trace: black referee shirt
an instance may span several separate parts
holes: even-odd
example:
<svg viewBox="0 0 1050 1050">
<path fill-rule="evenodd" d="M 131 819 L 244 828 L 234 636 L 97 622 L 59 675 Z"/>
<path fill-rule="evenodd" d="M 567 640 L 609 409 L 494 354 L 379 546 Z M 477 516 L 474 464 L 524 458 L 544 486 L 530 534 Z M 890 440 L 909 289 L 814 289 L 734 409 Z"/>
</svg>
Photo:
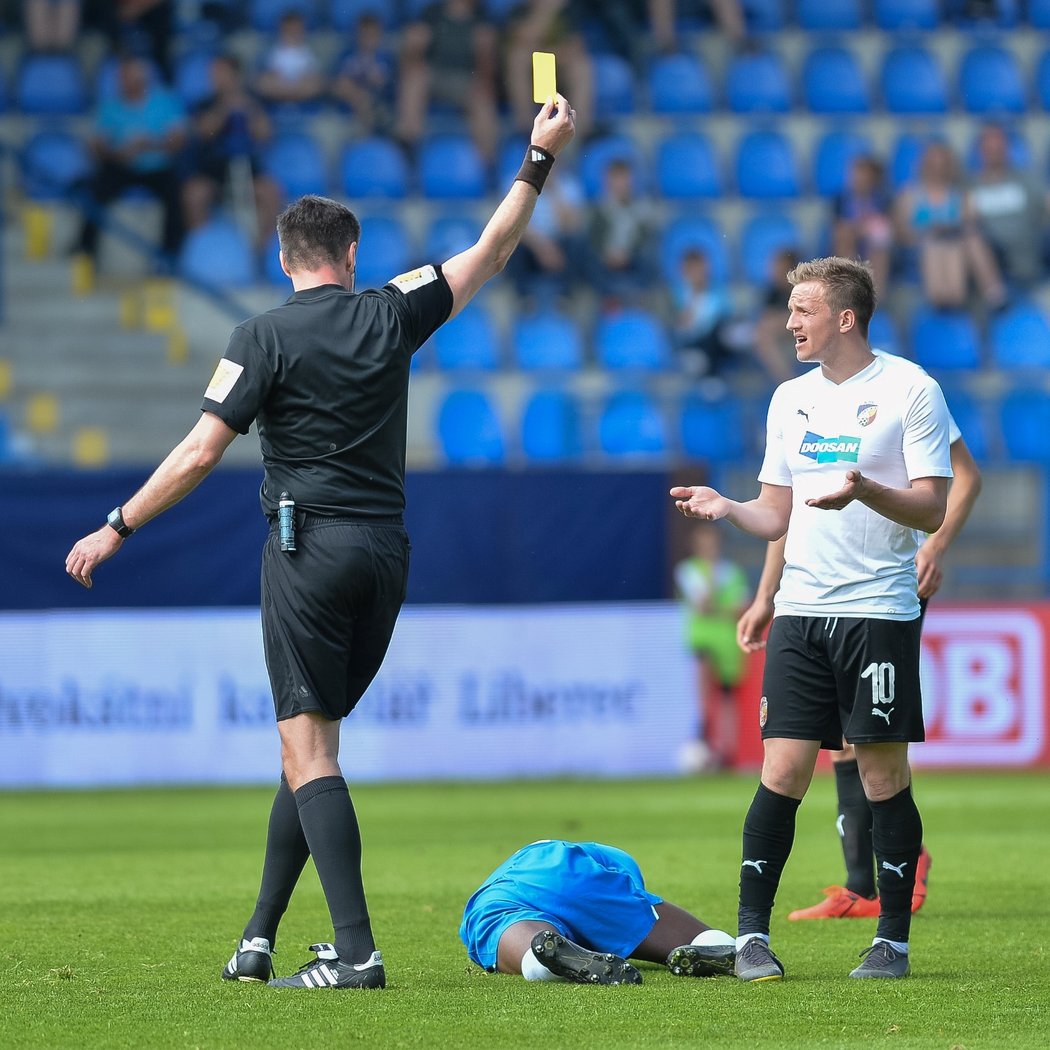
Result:
<svg viewBox="0 0 1050 1050">
<path fill-rule="evenodd" d="M 409 369 L 412 355 L 448 317 L 453 306 L 453 294 L 439 266 L 428 266 L 396 277 L 380 290 L 351 293 L 334 284 L 296 292 L 282 305 L 238 325 L 207 389 L 202 406 L 239 433 L 247 433 L 252 422 L 257 422 L 265 471 L 260 500 L 265 514 L 274 515 L 281 492 L 288 491 L 299 508 L 322 514 L 362 517 L 399 516 L 403 511 Z"/>
</svg>

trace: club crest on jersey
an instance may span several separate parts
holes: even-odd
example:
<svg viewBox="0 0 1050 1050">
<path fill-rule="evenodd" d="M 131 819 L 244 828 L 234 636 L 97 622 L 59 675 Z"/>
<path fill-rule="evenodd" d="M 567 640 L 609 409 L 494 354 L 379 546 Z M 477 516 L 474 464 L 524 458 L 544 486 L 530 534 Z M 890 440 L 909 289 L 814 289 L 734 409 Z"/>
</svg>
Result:
<svg viewBox="0 0 1050 1050">
<path fill-rule="evenodd" d="M 759 724 L 760 728 L 764 728 L 768 718 L 768 702 L 766 696 L 762 696 L 760 701 L 759 710 Z"/>
<path fill-rule="evenodd" d="M 857 422 L 862 427 L 867 427 L 875 420 L 878 409 L 877 405 L 870 403 L 859 405 L 857 412 Z"/>
<path fill-rule="evenodd" d="M 802 440 L 799 450 L 799 454 L 820 463 L 845 462 L 857 463 L 861 442 L 858 437 L 843 435 L 827 438 L 807 430 Z"/>
</svg>

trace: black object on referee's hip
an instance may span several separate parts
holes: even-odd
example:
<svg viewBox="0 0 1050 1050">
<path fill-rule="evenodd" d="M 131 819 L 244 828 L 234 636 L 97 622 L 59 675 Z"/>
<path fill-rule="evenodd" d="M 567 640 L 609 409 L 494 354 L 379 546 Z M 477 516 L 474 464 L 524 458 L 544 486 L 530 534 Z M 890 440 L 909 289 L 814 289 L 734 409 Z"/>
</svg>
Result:
<svg viewBox="0 0 1050 1050">
<path fill-rule="evenodd" d="M 279 547 L 282 552 L 296 552 L 295 525 L 295 502 L 287 491 L 286 491 L 281 493 L 278 505 L 278 519 Z"/>
</svg>

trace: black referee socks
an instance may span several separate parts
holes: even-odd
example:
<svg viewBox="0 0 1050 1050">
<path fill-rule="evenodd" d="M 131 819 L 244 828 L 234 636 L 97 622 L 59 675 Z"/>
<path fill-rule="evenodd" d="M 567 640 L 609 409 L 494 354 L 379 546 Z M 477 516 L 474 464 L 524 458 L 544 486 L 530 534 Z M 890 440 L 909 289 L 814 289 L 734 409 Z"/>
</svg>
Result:
<svg viewBox="0 0 1050 1050">
<path fill-rule="evenodd" d="M 745 819 L 743 827 L 743 851 L 740 878 L 740 892 L 738 918 L 738 934 L 760 933 L 768 936 L 771 911 L 783 869 L 793 844 L 796 814 L 801 801 L 773 792 L 760 783 Z"/>
<path fill-rule="evenodd" d="M 838 818 L 837 827 L 841 840 L 842 851 L 847 873 L 845 888 L 860 896 L 871 899 L 876 895 L 875 877 L 873 865 L 872 814 L 870 805 L 865 795 L 856 759 L 833 763 L 838 801 Z"/>
<path fill-rule="evenodd" d="M 881 911 L 876 936 L 890 941 L 907 942 L 910 928 L 912 899 L 917 861 L 921 848 L 923 833 L 922 821 L 909 786 L 888 800 L 870 802 L 873 819 L 873 837 Z"/>
</svg>

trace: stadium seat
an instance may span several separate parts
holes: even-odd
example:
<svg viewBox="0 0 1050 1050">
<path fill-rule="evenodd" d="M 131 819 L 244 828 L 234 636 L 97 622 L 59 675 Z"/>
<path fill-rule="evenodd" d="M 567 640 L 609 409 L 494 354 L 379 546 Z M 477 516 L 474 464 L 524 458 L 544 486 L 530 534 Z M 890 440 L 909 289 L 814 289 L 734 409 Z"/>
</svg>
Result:
<svg viewBox="0 0 1050 1050">
<path fill-rule="evenodd" d="M 710 113 L 714 106 L 714 90 L 707 69 L 693 54 L 672 54 L 654 58 L 649 70 L 649 90 L 651 107 L 654 113 L 668 115 Z"/>
<path fill-rule="evenodd" d="M 270 284 L 287 289 L 291 289 L 290 279 L 282 270 L 279 257 L 280 247 L 278 235 L 275 231 L 271 236 L 262 252 L 261 263 L 262 275 Z"/>
<path fill-rule="evenodd" d="M 956 383 L 940 382 L 949 409 L 972 455 L 980 462 L 988 458 L 991 450 L 988 425 L 986 421 L 983 403 L 971 395 L 968 390 Z"/>
<path fill-rule="evenodd" d="M 505 23 L 510 15 L 516 11 L 521 5 L 520 0 L 484 0 L 484 7 L 486 15 L 493 21 L 501 25 Z"/>
<path fill-rule="evenodd" d="M 843 191 L 851 164 L 858 156 L 873 155 L 872 143 L 866 136 L 850 130 L 840 129 L 827 132 L 819 139 L 814 150 L 813 181 L 818 193 L 825 197 L 834 197 Z"/>
<path fill-rule="evenodd" d="M 215 52 L 205 49 L 197 49 L 182 53 L 175 61 L 173 82 L 175 92 L 187 108 L 192 109 L 201 103 L 212 93 L 211 66 Z"/>
<path fill-rule="evenodd" d="M 898 328 L 889 312 L 877 310 L 870 321 L 868 341 L 872 347 L 899 356 L 906 356 Z"/>
<path fill-rule="evenodd" d="M 272 32 L 277 29 L 281 18 L 287 11 L 294 10 L 301 14 L 307 27 L 311 29 L 316 28 L 319 23 L 319 0 L 250 0 L 248 8 L 248 17 L 251 28 L 264 32 Z"/>
<path fill-rule="evenodd" d="M 357 262 L 356 284 L 359 289 L 379 287 L 409 268 L 411 252 L 408 235 L 400 222 L 395 218 L 384 216 L 374 216 L 362 221 L 361 250 Z"/>
<path fill-rule="evenodd" d="M 874 5 L 875 23 L 880 30 L 893 30 L 936 29 L 939 21 L 939 0 L 875 0 Z"/>
<path fill-rule="evenodd" d="M 499 368 L 500 362 L 499 348 L 492 320 L 484 308 L 475 301 L 453 318 L 437 329 L 431 338 L 438 366 L 444 370 L 472 370 L 493 371 Z"/>
<path fill-rule="evenodd" d="M 1027 107 L 1026 98 L 1021 72 L 1015 56 L 1005 48 L 994 46 L 978 46 L 966 53 L 961 62 L 959 73 L 959 92 L 966 110 L 971 113 L 986 115 L 1007 113 L 1016 114 L 1025 112 Z"/>
<path fill-rule="evenodd" d="M 791 198 L 798 196 L 800 187 L 796 157 L 790 141 L 785 135 L 775 131 L 757 131 L 746 134 L 739 143 L 736 161 L 736 179 L 739 192 L 744 197 L 760 199 Z"/>
<path fill-rule="evenodd" d="M 630 63 L 618 54 L 600 53 L 591 55 L 592 75 L 595 93 L 595 114 L 600 119 L 624 116 L 635 112 L 635 77 Z"/>
<path fill-rule="evenodd" d="M 1008 29 L 1017 27 L 1021 21 L 1021 7 L 1027 0 L 991 0 L 991 3 L 974 4 L 968 3 L 964 0 L 957 0 L 957 12 L 954 16 L 955 24 L 960 28 L 970 30 L 985 31 L 991 28 Z"/>
<path fill-rule="evenodd" d="M 68 198 L 75 183 L 91 174 L 93 164 L 91 156 L 83 140 L 63 129 L 37 131 L 24 145 L 21 153 L 22 189 L 30 199 L 38 201 L 56 201 Z"/>
<path fill-rule="evenodd" d="M 715 399 L 706 398 L 698 394 L 686 395 L 681 405 L 680 430 L 683 451 L 688 457 L 715 462 L 740 462 L 749 454 L 746 438 L 748 432 L 742 404 L 738 399 L 730 395 Z"/>
<path fill-rule="evenodd" d="M 327 194 L 329 187 L 325 158 L 318 142 L 307 132 L 284 132 L 273 139 L 265 148 L 262 163 L 264 170 L 283 188 L 286 198 L 293 199 L 306 194 Z"/>
<path fill-rule="evenodd" d="M 761 33 L 777 31 L 786 28 L 787 20 L 785 8 L 785 0 L 742 0 L 741 6 L 746 20 L 748 31 Z"/>
<path fill-rule="evenodd" d="M 900 134 L 894 146 L 889 167 L 890 180 L 895 189 L 914 181 L 917 177 L 922 155 L 926 148 L 935 138 L 911 133 Z"/>
<path fill-rule="evenodd" d="M 1045 29 L 1050 29 L 1050 0 L 1028 0 L 1028 18 L 1030 23 L 1034 28 Z"/>
<path fill-rule="evenodd" d="M 914 360 L 924 368 L 932 370 L 950 370 L 975 369 L 980 366 L 980 340 L 975 324 L 969 313 L 962 311 L 937 310 L 927 307 L 920 307 L 912 318 L 911 331 L 911 343 Z"/>
<path fill-rule="evenodd" d="M 1050 324 L 1045 314 L 1034 304 L 1022 303 L 994 316 L 990 324 L 989 337 L 992 359 L 997 366 L 1007 369 L 1050 369 Z M 1050 417 L 1046 423 L 1050 431 Z"/>
<path fill-rule="evenodd" d="M 484 196 L 487 189 L 487 176 L 484 163 L 474 144 L 468 136 L 455 134 L 440 134 L 426 139 L 421 146 L 419 157 L 419 179 L 424 196 L 434 199 L 476 199 Z"/>
<path fill-rule="evenodd" d="M 367 14 L 376 16 L 387 30 L 393 29 L 397 22 L 397 5 L 390 3 L 386 0 L 329 0 L 329 20 L 332 28 L 341 33 L 353 33 L 361 16 Z"/>
<path fill-rule="evenodd" d="M 660 192 L 664 197 L 676 199 L 717 198 L 722 194 L 722 182 L 717 155 L 709 139 L 700 133 L 684 132 L 668 137 L 659 143 L 656 160 L 656 181 Z"/>
<path fill-rule="evenodd" d="M 14 98 L 16 106 L 24 115 L 35 116 L 78 115 L 88 108 L 88 95 L 81 69 L 75 58 L 67 55 L 47 54 L 31 54 L 24 59 L 16 74 Z"/>
<path fill-rule="evenodd" d="M 1041 56 L 1036 67 L 1035 82 L 1035 93 L 1038 100 L 1044 109 L 1050 110 L 1050 50 L 1046 50 Z"/>
<path fill-rule="evenodd" d="M 1032 387 L 1014 389 L 1004 397 L 1001 403 L 999 415 L 1000 430 L 1009 458 L 1018 461 L 1032 461 L 1046 463 L 1050 460 L 1050 443 L 1047 439 L 1047 421 L 1050 417 L 1050 395 L 1044 390 Z"/>
<path fill-rule="evenodd" d="M 660 264 L 663 275 L 669 281 L 676 279 L 679 273 L 681 257 L 686 250 L 699 248 L 708 258 L 713 280 L 720 284 L 726 283 L 731 277 L 727 237 L 716 221 L 708 217 L 694 214 L 684 214 L 670 218 L 665 228 L 660 247 Z"/>
<path fill-rule="evenodd" d="M 529 460 L 548 463 L 571 460 L 578 457 L 582 452 L 580 408 L 572 393 L 563 389 L 543 389 L 534 393 L 526 403 L 522 417 L 521 434 L 522 451 Z"/>
<path fill-rule="evenodd" d="M 782 212 L 764 212 L 753 216 L 744 224 L 740 239 L 740 255 L 741 269 L 744 279 L 756 286 L 762 287 L 769 279 L 770 262 L 774 254 L 782 249 L 791 248 L 806 256 L 801 232 L 796 223 L 789 215 Z"/>
<path fill-rule="evenodd" d="M 581 368 L 583 363 L 583 344 L 578 326 L 571 318 L 559 312 L 549 310 L 536 314 L 519 314 L 515 321 L 512 336 L 513 357 L 519 368 L 530 371 L 555 370 L 575 371 Z"/>
<path fill-rule="evenodd" d="M 614 160 L 625 160 L 631 164 L 635 179 L 635 186 L 640 189 L 644 188 L 644 173 L 637 145 L 632 138 L 621 134 L 614 134 L 584 143 L 581 147 L 580 162 L 580 175 L 586 195 L 592 200 L 601 195 L 604 172 L 609 163 Z"/>
<path fill-rule="evenodd" d="M 499 147 L 496 163 L 496 187 L 498 193 L 505 194 L 511 185 L 521 165 L 527 147 L 529 143 L 527 136 L 515 134 L 505 139 Z"/>
<path fill-rule="evenodd" d="M 787 71 L 780 56 L 773 52 L 747 52 L 734 55 L 730 61 L 726 76 L 726 91 L 729 108 L 736 113 L 785 113 L 791 109 L 791 92 Z"/>
<path fill-rule="evenodd" d="M 342 190 L 351 198 L 373 198 L 402 199 L 407 195 L 409 176 L 407 163 L 401 149 L 389 139 L 374 137 L 349 143 L 342 152 L 340 164 Z"/>
<path fill-rule="evenodd" d="M 800 27 L 808 31 L 849 30 L 861 29 L 862 23 L 861 0 L 798 0 L 796 15 Z"/>
<path fill-rule="evenodd" d="M 641 309 L 628 309 L 600 319 L 595 332 L 595 353 L 600 364 L 605 368 L 612 370 L 636 369 L 646 371 L 656 371 L 666 368 L 670 362 L 670 347 L 668 337 L 660 321 L 653 315 Z"/>
<path fill-rule="evenodd" d="M 662 413 L 653 399 L 645 392 L 634 390 L 623 390 L 611 395 L 602 409 L 598 424 L 599 446 L 602 452 L 612 456 L 635 457 L 654 456 L 664 454 L 668 447 L 667 425 Z"/>
<path fill-rule="evenodd" d="M 854 114 L 867 113 L 870 109 L 869 91 L 864 73 L 853 52 L 843 47 L 825 47 L 812 50 L 805 60 L 802 77 L 803 92 L 807 106 L 812 112 L 820 114 Z"/>
<path fill-rule="evenodd" d="M 888 51 L 883 60 L 880 79 L 882 96 L 888 111 L 897 114 L 938 114 L 948 112 L 948 92 L 946 80 L 939 62 L 931 52 L 920 46 L 901 46 Z"/>
<path fill-rule="evenodd" d="M 448 393 L 440 406 L 438 417 L 438 434 L 445 457 L 451 466 L 493 466 L 504 462 L 505 451 L 502 427 L 495 406 L 486 393 L 472 389 L 456 389 Z"/>
<path fill-rule="evenodd" d="M 427 262 L 441 263 L 474 245 L 482 232 L 482 224 L 471 215 L 457 214 L 440 214 L 435 216 L 427 232 L 424 244 L 424 256 Z"/>
<path fill-rule="evenodd" d="M 178 272 L 185 279 L 197 281 L 210 286 L 231 287 L 243 287 L 251 285 L 255 278 L 255 266 L 250 239 L 238 226 L 226 219 L 217 218 L 190 232 L 184 242 L 179 255 Z"/>
</svg>

